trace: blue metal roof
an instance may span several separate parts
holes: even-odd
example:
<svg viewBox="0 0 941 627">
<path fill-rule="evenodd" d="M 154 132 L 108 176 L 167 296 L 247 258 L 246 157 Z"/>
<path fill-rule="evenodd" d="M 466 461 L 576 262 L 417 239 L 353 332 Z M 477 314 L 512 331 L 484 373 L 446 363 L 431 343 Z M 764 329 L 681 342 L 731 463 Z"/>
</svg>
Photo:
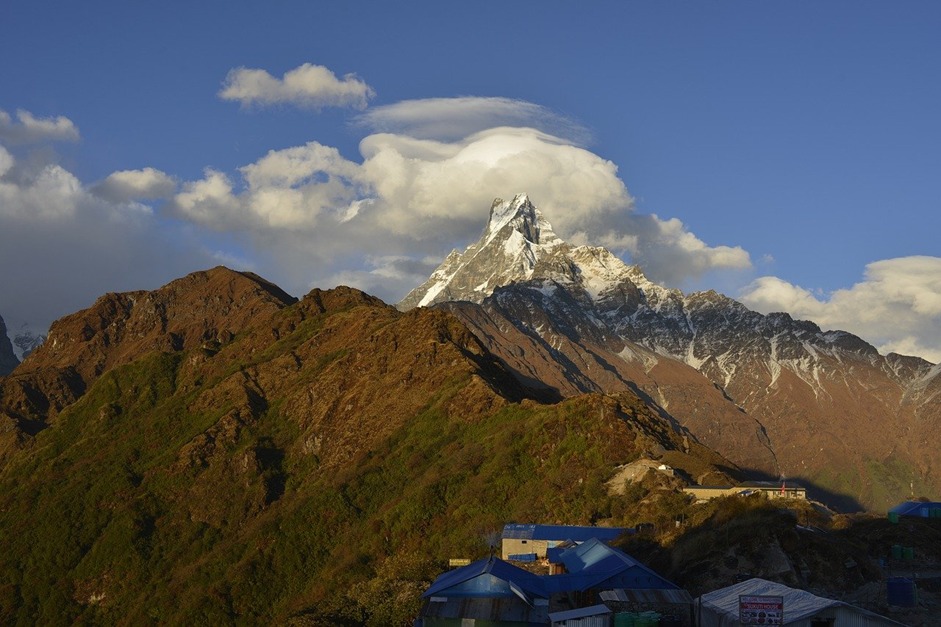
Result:
<svg viewBox="0 0 941 627">
<path fill-rule="evenodd" d="M 929 517 L 928 512 L 933 509 L 941 509 L 941 502 L 931 502 L 910 501 L 904 502 L 889 510 L 890 513 L 895 513 L 899 515 Z"/>
<path fill-rule="evenodd" d="M 520 598 L 532 607 L 536 598 L 547 599 L 553 593 L 617 588 L 638 589 L 679 590 L 677 586 L 623 552 L 609 546 L 597 538 L 591 538 L 580 545 L 563 551 L 560 558 L 568 572 L 563 574 L 538 576 L 495 557 L 486 558 L 440 575 L 422 597 L 473 598 Z"/>
<path fill-rule="evenodd" d="M 558 541 L 570 540 L 578 542 L 583 542 L 592 538 L 596 538 L 605 542 L 610 542 L 629 530 L 624 528 L 581 526 L 524 524 L 511 523 L 506 525 L 503 530 L 502 539 L 524 539 Z"/>
<path fill-rule="evenodd" d="M 550 592 L 557 592 L 577 590 L 581 591 L 600 587 L 638 589 L 679 589 L 676 585 L 662 577 L 630 556 L 596 539 L 591 539 L 576 547 L 563 551 L 560 557 L 568 572 L 563 574 L 544 577 L 543 582 Z"/>
<path fill-rule="evenodd" d="M 614 613 L 605 604 L 598 604 L 597 605 L 550 613 L 549 617 L 552 622 L 562 622 L 567 620 L 598 616 L 608 615 Z"/>
<path fill-rule="evenodd" d="M 469 565 L 449 571 L 440 575 L 422 596 L 427 597 L 438 595 L 452 597 L 486 597 L 491 598 L 516 596 L 531 604 L 533 597 L 548 598 L 544 585 L 538 576 L 510 564 L 498 558 L 492 556 L 476 561 Z"/>
</svg>

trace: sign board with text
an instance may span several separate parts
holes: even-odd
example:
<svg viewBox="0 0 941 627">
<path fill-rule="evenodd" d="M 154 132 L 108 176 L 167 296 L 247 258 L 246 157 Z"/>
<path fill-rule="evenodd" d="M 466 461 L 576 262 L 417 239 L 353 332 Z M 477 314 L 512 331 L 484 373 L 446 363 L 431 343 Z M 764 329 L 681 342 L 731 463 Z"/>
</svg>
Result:
<svg viewBox="0 0 941 627">
<path fill-rule="evenodd" d="M 739 602 L 740 624 L 745 625 L 783 625 L 784 607 L 783 596 L 755 595 L 739 595 Z"/>
</svg>

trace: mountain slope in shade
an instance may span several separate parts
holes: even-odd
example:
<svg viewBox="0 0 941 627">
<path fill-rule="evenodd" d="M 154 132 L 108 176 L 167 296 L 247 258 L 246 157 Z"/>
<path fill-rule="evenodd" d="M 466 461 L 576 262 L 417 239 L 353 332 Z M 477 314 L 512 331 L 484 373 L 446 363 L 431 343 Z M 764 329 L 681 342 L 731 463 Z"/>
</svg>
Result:
<svg viewBox="0 0 941 627">
<path fill-rule="evenodd" d="M 0 317 L 0 377 L 7 375 L 18 365 L 19 361 L 14 352 L 13 347 L 7 334 L 7 329 L 2 317 Z"/>
<path fill-rule="evenodd" d="M 528 384 L 544 386 L 544 393 L 565 396 L 590 391 L 638 390 L 703 441 L 737 463 L 775 477 L 782 475 L 814 482 L 830 501 L 847 507 L 864 506 L 883 510 L 910 494 L 941 490 L 941 435 L 941 379 L 938 367 L 918 358 L 880 354 L 862 339 L 842 331 L 822 331 L 817 325 L 782 314 L 761 315 L 716 292 L 684 293 L 659 286 L 603 248 L 569 245 L 559 239 L 524 195 L 509 203 L 497 200 L 484 236 L 464 253 L 452 253 L 427 283 L 413 291 L 399 306 L 421 303 L 440 303 L 459 317 Z M 544 243 L 539 235 L 544 232 L 552 234 Z"/>
</svg>

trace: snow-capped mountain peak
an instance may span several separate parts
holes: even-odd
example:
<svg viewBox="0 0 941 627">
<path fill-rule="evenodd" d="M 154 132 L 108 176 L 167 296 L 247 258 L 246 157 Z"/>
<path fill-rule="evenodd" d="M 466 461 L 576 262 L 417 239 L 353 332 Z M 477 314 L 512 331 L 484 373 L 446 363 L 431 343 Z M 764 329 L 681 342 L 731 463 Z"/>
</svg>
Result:
<svg viewBox="0 0 941 627">
<path fill-rule="evenodd" d="M 404 310 L 417 306 L 426 306 L 445 301 L 465 300 L 479 303 L 498 287 L 536 278 L 556 278 L 557 272 L 547 272 L 547 268 L 560 268 L 565 275 L 567 271 L 566 253 L 571 248 L 554 233 L 550 224 L 525 194 L 519 194 L 509 201 L 498 198 L 492 203 L 488 222 L 479 240 L 461 253 L 453 251 L 426 282 L 409 293 L 397 306 Z"/>
<path fill-rule="evenodd" d="M 30 328 L 25 322 L 16 333 L 13 339 L 14 350 L 21 361 L 27 357 L 46 340 L 46 335 L 41 333 L 37 333 Z"/>
<path fill-rule="evenodd" d="M 492 203 L 488 222 L 479 240 L 462 253 L 452 252 L 426 282 L 411 292 L 397 307 L 404 310 L 417 306 L 427 306 L 446 301 L 469 301 L 479 303 L 492 294 L 495 289 L 527 281 L 549 282 L 567 286 L 578 300 L 589 302 L 606 302 L 623 313 L 627 309 L 633 310 L 644 298 L 649 306 L 659 310 L 664 307 L 676 309 L 683 296 L 679 291 L 661 287 L 648 280 L 638 267 L 629 265 L 603 247 L 570 245 L 556 235 L 551 225 L 526 194 L 518 194 L 510 202 L 497 197 Z"/>
<path fill-rule="evenodd" d="M 507 229 L 517 232 L 529 243 L 537 245 L 546 245 L 561 242 L 552 229 L 551 225 L 531 202 L 527 194 L 518 194 L 510 201 L 506 201 L 500 198 L 495 199 L 491 206 L 489 220 L 481 241 L 489 242 L 498 237 Z"/>
</svg>

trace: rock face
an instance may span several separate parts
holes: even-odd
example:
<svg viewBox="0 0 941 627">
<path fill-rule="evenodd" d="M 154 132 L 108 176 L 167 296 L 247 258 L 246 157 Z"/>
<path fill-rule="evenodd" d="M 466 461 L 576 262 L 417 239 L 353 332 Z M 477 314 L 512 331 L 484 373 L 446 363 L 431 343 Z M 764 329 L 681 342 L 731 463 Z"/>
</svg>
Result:
<svg viewBox="0 0 941 627">
<path fill-rule="evenodd" d="M 13 373 L 0 382 L 0 458 L 54 421 L 59 412 L 77 400 L 104 372 L 155 351 L 189 350 L 203 346 L 219 348 L 257 319 L 272 315 L 297 300 L 259 277 L 219 267 L 208 271 L 194 273 L 152 292 L 134 292 L 102 295 L 90 308 L 62 318 L 53 324 L 48 337 Z"/>
<path fill-rule="evenodd" d="M 19 361 L 14 352 L 13 347 L 7 334 L 7 329 L 2 317 L 0 317 L 0 377 L 7 375 L 18 365 Z"/>
<path fill-rule="evenodd" d="M 453 252 L 428 280 L 399 303 L 401 308 L 438 303 L 461 318 L 527 385 L 541 386 L 546 395 L 568 396 L 589 391 L 635 390 L 647 397 L 706 444 L 741 465 L 769 475 L 805 480 L 830 502 L 849 508 L 864 506 L 883 511 L 914 491 L 916 495 L 941 490 L 941 393 L 941 368 L 921 359 L 892 354 L 884 356 L 860 338 L 841 331 L 823 331 L 816 325 L 781 313 L 765 316 L 713 291 L 686 294 L 651 283 L 636 266 L 628 266 L 604 248 L 570 245 L 559 239 L 524 194 L 508 202 L 495 200 L 483 237 L 463 253 Z"/>
<path fill-rule="evenodd" d="M 22 369 L 23 374 L 50 369 L 73 368 L 87 385 L 106 370 L 127 362 L 149 351 L 190 349 L 203 345 L 224 344 L 258 318 L 268 316 L 298 300 L 252 273 L 234 272 L 222 266 L 208 271 L 196 272 L 151 292 L 110 293 L 99 298 L 91 307 L 60 319 L 53 324 L 46 340 L 32 354 Z"/>
</svg>

